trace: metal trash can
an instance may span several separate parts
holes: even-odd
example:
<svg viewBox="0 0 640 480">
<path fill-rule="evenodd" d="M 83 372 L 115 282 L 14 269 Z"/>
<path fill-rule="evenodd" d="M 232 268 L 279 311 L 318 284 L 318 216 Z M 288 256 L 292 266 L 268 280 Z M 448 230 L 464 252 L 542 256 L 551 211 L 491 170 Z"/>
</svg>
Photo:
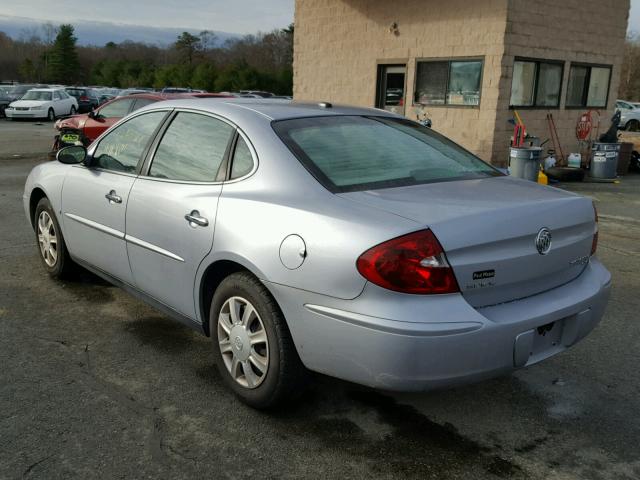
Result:
<svg viewBox="0 0 640 480">
<path fill-rule="evenodd" d="M 541 154 L 542 148 L 538 147 L 522 148 L 518 148 L 512 147 L 510 150 L 510 162 L 509 171 L 511 176 L 537 182 L 540 169 Z"/>
<path fill-rule="evenodd" d="M 594 143 L 592 149 L 592 158 L 589 175 L 594 178 L 605 179 L 611 179 L 616 178 L 617 174 L 618 161 L 621 145 L 620 143 Z"/>
</svg>

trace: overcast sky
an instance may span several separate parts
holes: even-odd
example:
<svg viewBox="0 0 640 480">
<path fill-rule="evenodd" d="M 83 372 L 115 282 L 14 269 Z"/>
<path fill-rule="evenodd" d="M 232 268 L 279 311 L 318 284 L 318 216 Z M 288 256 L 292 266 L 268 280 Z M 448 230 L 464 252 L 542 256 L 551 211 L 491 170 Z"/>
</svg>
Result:
<svg viewBox="0 0 640 480">
<path fill-rule="evenodd" d="M 155 0 L 57 0 L 53 2 L 49 0 L 0 0 L 0 14 L 4 15 L 26 17 L 55 22 L 67 22 L 77 20 L 86 20 L 161 27 L 217 30 L 235 33 L 253 33 L 287 27 L 293 20 L 294 0 L 181 0 L 168 2 Z"/>
<path fill-rule="evenodd" d="M 195 29 L 207 29 L 238 33 L 254 33 L 260 31 L 268 31 L 286 26 L 293 21 L 294 0 L 183 0 L 168 2 L 153 0 L 55 0 L 22 0 L 8 1 L 2 0 L 0 14 L 26 17 L 55 22 L 79 20 L 87 20 L 162 27 L 173 27 Z M 640 0 L 631 0 L 630 30 L 640 32 Z"/>
</svg>

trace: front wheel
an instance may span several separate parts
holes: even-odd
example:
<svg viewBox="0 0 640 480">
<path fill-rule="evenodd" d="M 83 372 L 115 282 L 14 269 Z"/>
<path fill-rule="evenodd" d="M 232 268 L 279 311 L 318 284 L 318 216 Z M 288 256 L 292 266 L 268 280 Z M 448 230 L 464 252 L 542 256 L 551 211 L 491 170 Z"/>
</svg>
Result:
<svg viewBox="0 0 640 480">
<path fill-rule="evenodd" d="M 48 111 L 47 116 L 47 120 L 51 122 L 53 122 L 55 119 L 55 113 L 53 109 L 51 107 Z"/>
<path fill-rule="evenodd" d="M 243 402 L 255 408 L 263 409 L 273 407 L 295 397 L 302 389 L 304 382 L 305 370 L 299 358 L 283 315 L 275 301 L 262 283 L 248 272 L 234 273 L 223 280 L 214 294 L 210 312 L 209 324 L 217 368 L 226 383 Z"/>
<path fill-rule="evenodd" d="M 36 238 L 39 250 L 41 260 L 45 268 L 50 275 L 55 278 L 64 278 L 70 276 L 73 270 L 74 265 L 68 254 L 65 241 L 53 209 L 48 199 L 45 197 L 40 200 L 36 208 L 34 217 Z"/>
</svg>

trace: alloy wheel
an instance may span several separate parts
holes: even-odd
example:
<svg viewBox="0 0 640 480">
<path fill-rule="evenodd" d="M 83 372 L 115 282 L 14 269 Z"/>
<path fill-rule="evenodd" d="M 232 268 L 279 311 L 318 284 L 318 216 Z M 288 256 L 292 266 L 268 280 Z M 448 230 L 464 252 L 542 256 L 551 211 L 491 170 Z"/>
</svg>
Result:
<svg viewBox="0 0 640 480">
<path fill-rule="evenodd" d="M 235 296 L 226 300 L 222 307 L 218 316 L 217 329 L 220 352 L 227 370 L 236 383 L 246 388 L 253 389 L 259 386 L 266 377 L 269 365 L 269 345 L 266 330 L 263 322 L 254 306 L 247 300 L 241 297 Z"/>
<path fill-rule="evenodd" d="M 53 109 L 50 109 L 48 112 L 48 113 L 47 117 L 49 121 L 54 121 L 55 119 L 55 113 Z"/>
<path fill-rule="evenodd" d="M 56 264 L 58 256 L 58 238 L 55 226 L 48 212 L 43 210 L 38 217 L 38 240 L 42 257 L 48 267 L 52 267 Z"/>
</svg>

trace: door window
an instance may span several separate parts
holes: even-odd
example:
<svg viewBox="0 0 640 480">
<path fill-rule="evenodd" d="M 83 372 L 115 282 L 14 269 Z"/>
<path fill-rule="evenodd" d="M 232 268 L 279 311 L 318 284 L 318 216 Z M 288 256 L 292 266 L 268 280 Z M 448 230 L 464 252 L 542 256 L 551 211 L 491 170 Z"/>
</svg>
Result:
<svg viewBox="0 0 640 480">
<path fill-rule="evenodd" d="M 250 150 L 243 138 L 239 135 L 234 154 L 231 171 L 231 179 L 239 178 L 250 173 L 253 168 L 253 158 Z"/>
<path fill-rule="evenodd" d="M 184 181 L 215 182 L 218 170 L 221 164 L 234 129 L 228 124 L 220 120 L 200 114 L 181 112 L 175 117 L 162 139 L 157 149 L 148 176 L 159 178 Z"/>
<path fill-rule="evenodd" d="M 100 109 L 99 112 L 102 117 L 109 118 L 116 117 L 120 118 L 126 116 L 133 102 L 133 99 L 122 99 L 120 100 L 116 100 Z"/>
<path fill-rule="evenodd" d="M 122 172 L 131 173 L 135 172 L 139 161 L 152 135 L 166 114 L 166 112 L 153 112 L 135 117 L 119 126 L 104 137 L 100 142 L 93 155 L 92 167 Z"/>
<path fill-rule="evenodd" d="M 61 96 L 59 92 L 58 91 L 54 91 L 53 93 L 53 97 L 54 101 L 57 101 L 61 99 Z"/>
<path fill-rule="evenodd" d="M 136 99 L 135 104 L 132 110 L 133 111 L 137 110 L 147 105 L 157 102 L 158 101 L 154 99 L 144 98 L 140 98 Z"/>
</svg>

